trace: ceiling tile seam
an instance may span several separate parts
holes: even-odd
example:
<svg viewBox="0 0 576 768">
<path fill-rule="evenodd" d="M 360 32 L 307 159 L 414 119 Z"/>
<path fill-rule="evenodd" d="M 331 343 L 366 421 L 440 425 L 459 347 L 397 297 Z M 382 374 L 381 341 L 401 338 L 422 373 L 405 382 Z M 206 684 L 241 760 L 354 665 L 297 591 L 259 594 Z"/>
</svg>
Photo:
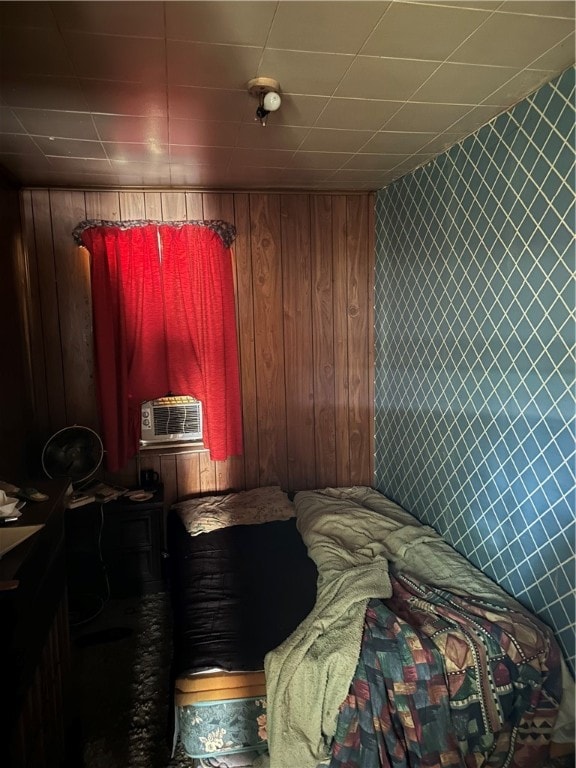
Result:
<svg viewBox="0 0 576 768">
<path fill-rule="evenodd" d="M 496 14 L 496 10 L 493 10 L 478 27 L 465 38 L 451 53 L 449 57 L 444 61 L 447 63 L 455 61 L 452 58 L 457 51 L 461 49 L 466 43 L 472 37 L 478 33 Z"/>
<path fill-rule="evenodd" d="M 256 75 L 266 76 L 271 77 L 275 77 L 274 73 L 265 74 L 261 72 L 261 69 L 264 55 L 267 49 L 268 39 L 269 41 L 274 22 L 278 13 L 279 7 L 279 2 L 277 2 L 267 31 L 266 38 L 262 47 L 261 52 L 257 66 L 257 70 L 255 74 Z"/>
<path fill-rule="evenodd" d="M 342 74 L 338 82 L 335 86 L 324 107 L 318 115 L 314 124 L 311 128 L 318 126 L 318 122 L 328 107 L 330 101 L 334 96 L 337 90 L 349 71 L 357 57 L 358 59 L 359 52 L 367 43 L 367 42 L 373 33 L 373 29 L 367 36 L 364 42 L 355 55 L 352 55 L 352 59 L 349 66 Z M 381 23 L 392 6 L 392 2 L 387 6 L 384 10 L 375 26 L 376 27 Z M 306 136 L 305 136 L 297 149 L 300 148 L 310 133 L 310 130 Z"/>
<path fill-rule="evenodd" d="M 82 86 L 78 72 L 73 59 L 69 51 L 67 42 L 60 24 L 51 5 L 49 5 L 51 17 L 54 19 L 55 27 L 62 42 L 63 49 L 66 53 L 66 57 L 70 64 L 71 70 L 74 74 L 76 82 L 87 108 L 89 107 L 89 105 L 84 88 Z M 89 109 L 90 120 L 95 133 L 101 142 L 101 137 L 91 111 Z M 104 148 L 101 149 L 106 153 Z M 44 153 L 45 157 L 48 156 Z"/>
</svg>

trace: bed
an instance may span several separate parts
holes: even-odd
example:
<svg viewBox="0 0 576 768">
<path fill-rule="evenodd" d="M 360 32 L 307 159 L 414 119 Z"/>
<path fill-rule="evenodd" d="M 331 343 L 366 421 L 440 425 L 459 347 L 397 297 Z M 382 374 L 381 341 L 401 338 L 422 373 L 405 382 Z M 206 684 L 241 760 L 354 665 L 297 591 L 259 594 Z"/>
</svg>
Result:
<svg viewBox="0 0 576 768">
<path fill-rule="evenodd" d="M 545 765 L 552 749 L 569 752 L 574 735 L 573 684 L 551 631 L 444 542 L 435 532 L 371 487 L 351 487 L 299 492 L 292 500 L 277 487 L 179 502 L 170 511 L 168 528 L 174 624 L 174 690 L 175 736 L 197 766 L 250 765 L 277 768 L 339 768 L 387 768 L 394 765 L 463 766 Z"/>
</svg>

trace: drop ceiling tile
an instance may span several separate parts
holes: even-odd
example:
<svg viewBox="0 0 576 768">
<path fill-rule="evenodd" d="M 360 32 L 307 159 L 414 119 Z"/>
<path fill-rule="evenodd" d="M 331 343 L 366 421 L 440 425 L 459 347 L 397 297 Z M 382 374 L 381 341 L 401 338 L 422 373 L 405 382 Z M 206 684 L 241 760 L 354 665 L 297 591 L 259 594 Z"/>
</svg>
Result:
<svg viewBox="0 0 576 768">
<path fill-rule="evenodd" d="M 343 129 L 354 129 L 375 131 L 382 127 L 400 108 L 403 102 L 397 101 L 382 101 L 363 99 L 339 98 L 331 98 L 316 122 L 315 127 L 332 127 L 337 126 Z"/>
<path fill-rule="evenodd" d="M 436 62 L 413 61 L 401 59 L 391 59 L 363 56 L 358 56 L 353 62 L 335 91 L 334 96 L 370 99 L 393 100 L 408 100 L 439 66 Z"/>
<path fill-rule="evenodd" d="M 50 163 L 38 150 L 36 153 L 18 154 L 4 153 L 3 154 L 0 141 L 0 164 L 5 168 L 15 174 L 26 173 L 27 177 L 30 173 L 40 170 L 48 170 L 51 168 Z"/>
<path fill-rule="evenodd" d="M 248 93 L 246 89 L 238 90 L 231 90 L 203 87 L 194 87 L 170 85 L 168 89 L 168 109 L 171 118 L 184 119 L 210 120 L 218 117 L 225 121 L 237 122 L 244 120 L 253 119 L 257 103 Z"/>
<path fill-rule="evenodd" d="M 489 18 L 490 12 L 444 6 L 416 5 L 405 3 L 393 3 L 368 40 L 366 44 L 361 50 L 361 54 L 412 59 L 420 59 L 444 61 L 453 50 L 464 42 L 468 36 Z"/>
<path fill-rule="evenodd" d="M 501 4 L 501 0 L 409 0 L 407 1 L 423 5 L 443 5 L 456 6 L 462 9 L 470 9 L 494 11 L 498 9 Z"/>
<path fill-rule="evenodd" d="M 394 168 L 392 172 L 396 178 L 426 164 L 435 157 L 435 153 L 424 153 L 420 152 L 412 155 L 401 162 L 396 166 Z"/>
<path fill-rule="evenodd" d="M 70 187 L 93 186 L 85 181 L 91 177 L 84 173 L 81 178 L 84 180 L 84 184 L 80 179 L 80 175 L 68 174 L 56 171 L 49 167 L 44 169 L 35 168 L 28 172 L 26 186 L 33 187 L 49 187 L 53 188 L 66 187 Z"/>
<path fill-rule="evenodd" d="M 247 81 L 255 76 L 261 54 L 261 48 L 187 42 L 168 40 L 167 45 L 167 68 L 169 85 L 179 85 L 198 86 L 214 88 L 245 90 Z"/>
<path fill-rule="evenodd" d="M 171 144 L 177 144 L 232 147 L 236 145 L 240 124 L 211 121 L 195 120 L 185 120 L 171 119 L 169 127 L 169 139 Z"/>
<path fill-rule="evenodd" d="M 141 174 L 122 174 L 122 179 L 126 178 L 125 187 L 169 187 L 171 183 L 170 168 L 163 170 L 149 169 Z"/>
<path fill-rule="evenodd" d="M 112 160 L 128 163 L 137 162 L 158 164 L 168 160 L 168 145 L 154 145 L 138 143 L 116 142 L 104 143 L 107 156 Z"/>
<path fill-rule="evenodd" d="M 38 143 L 30 137 L 24 134 L 2 134 L 0 137 L 0 153 L 35 155 L 41 155 L 42 151 Z"/>
<path fill-rule="evenodd" d="M 295 50 L 314 52 L 355 53 L 362 46 L 385 11 L 390 6 L 390 2 L 365 2 L 358 0 L 354 3 L 322 2 L 308 0 L 304 3 L 294 2 L 280 2 L 266 43 L 268 48 Z"/>
<path fill-rule="evenodd" d="M 494 91 L 484 100 L 483 104 L 488 105 L 497 105 L 502 108 L 509 107 L 515 104 L 523 98 L 533 92 L 550 79 L 550 73 L 536 70 L 530 70 L 526 69 L 518 73 L 502 86 Z"/>
<path fill-rule="evenodd" d="M 108 114 L 158 117 L 166 114 L 167 104 L 167 93 L 166 86 L 162 84 L 144 83 L 133 83 L 94 79 L 81 79 L 80 84 L 90 111 Z"/>
<path fill-rule="evenodd" d="M 289 183 L 290 185 L 307 186 L 314 184 L 322 183 L 326 178 L 331 176 L 332 172 L 319 169 L 311 169 L 307 170 L 303 169 L 286 168 L 281 172 L 280 177 L 283 183 Z"/>
<path fill-rule="evenodd" d="M 479 106 L 473 108 L 459 120 L 455 121 L 449 128 L 447 132 L 460 134 L 464 137 L 477 130 L 503 111 L 501 106 Z"/>
<path fill-rule="evenodd" d="M 232 163 L 227 170 L 224 180 L 226 184 L 226 179 L 230 179 L 231 183 L 238 184 L 245 187 L 247 178 L 251 187 L 253 184 L 266 183 L 278 184 L 278 173 L 276 168 L 237 165 Z"/>
<path fill-rule="evenodd" d="M 513 68 L 505 67 L 478 66 L 466 64 L 443 63 L 434 73 L 412 96 L 411 101 L 478 105 L 492 93 L 517 74 L 518 70 Z"/>
<path fill-rule="evenodd" d="M 568 18 L 574 19 L 575 15 L 576 5 L 573 1 L 568 0 L 564 1 L 560 0 L 505 0 L 497 10 L 510 13 L 531 14 L 536 14 L 544 16 L 550 16 Z"/>
<path fill-rule="evenodd" d="M 63 35 L 77 74 L 82 78 L 90 78 L 140 83 L 145 82 L 159 83 L 165 81 L 165 43 L 163 39 L 159 39 L 106 35 L 95 35 L 82 32 L 63 31 Z M 119 71 L 122 76 L 118 76 Z"/>
<path fill-rule="evenodd" d="M 0 106 L 0 133 L 25 133 L 26 131 L 13 110 L 8 107 Z M 0 140 L 0 146 L 1 144 L 1 138 Z"/>
<path fill-rule="evenodd" d="M 418 151 L 436 136 L 433 132 L 421 132 L 415 133 L 381 131 L 373 135 L 372 139 L 365 144 L 360 151 L 363 153 L 379 153 L 410 154 Z"/>
<path fill-rule="evenodd" d="M 29 109 L 15 109 L 14 113 L 27 132 L 33 135 L 64 138 L 80 139 L 94 141 L 99 140 L 91 115 L 87 113 Z"/>
<path fill-rule="evenodd" d="M 300 145 L 310 130 L 306 127 L 292 126 L 275 126 L 270 120 L 265 128 L 258 124 L 243 124 L 240 128 L 237 146 L 242 147 L 251 148 L 296 150 Z"/>
<path fill-rule="evenodd" d="M 182 165 L 196 164 L 197 165 L 209 165 L 213 167 L 223 166 L 227 165 L 234 150 L 232 148 L 201 146 L 193 146 L 181 144 L 170 144 L 169 148 L 170 162 Z"/>
<path fill-rule="evenodd" d="M 310 96 L 302 95 L 282 94 L 282 103 L 280 109 L 268 118 L 276 125 L 287 125 L 306 126 L 310 127 L 316 124 L 317 119 L 329 103 L 329 97 L 325 96 Z M 256 100 L 252 98 L 249 119 L 253 122 L 255 114 Z"/>
<path fill-rule="evenodd" d="M 39 136 L 35 137 L 35 141 L 42 150 L 46 156 L 60 156 L 65 157 L 101 159 L 106 158 L 106 154 L 100 141 L 89 141 L 65 138 L 52 138 Z"/>
<path fill-rule="evenodd" d="M 5 105 L 13 107 L 27 107 L 31 108 L 73 111 L 88 111 L 87 103 L 76 79 L 38 76 L 6 77 L 0 69 L 0 97 Z"/>
<path fill-rule="evenodd" d="M 168 140 L 168 126 L 166 117 L 149 117 L 106 115 L 94 115 L 94 121 L 101 140 L 107 142 L 130 142 L 160 144 L 165 144 Z"/>
<path fill-rule="evenodd" d="M 57 156 L 47 155 L 51 166 L 54 171 L 68 173 L 66 174 L 94 172 L 99 173 L 108 172 L 112 169 L 108 159 L 102 159 L 86 157 L 79 157 Z"/>
<path fill-rule="evenodd" d="M 264 46 L 276 8 L 276 2 L 227 2 L 223 0 L 217 2 L 171 2 L 165 3 L 167 39 L 214 43 L 222 43 L 236 45 L 251 45 L 260 47 Z"/>
<path fill-rule="evenodd" d="M 292 157 L 288 165 L 292 168 L 297 168 L 305 170 L 309 170 L 316 169 L 316 170 L 327 169 L 336 170 L 344 166 L 355 155 L 345 152 L 318 152 L 302 151 L 298 150 Z"/>
<path fill-rule="evenodd" d="M 331 95 L 353 60 L 353 56 L 346 54 L 314 53 L 269 49 L 265 49 L 261 62 L 258 68 L 257 75 L 273 77 L 279 81 L 281 90 L 293 94 L 320 95 Z"/>
<path fill-rule="evenodd" d="M 170 168 L 170 164 L 166 162 L 166 158 L 162 158 L 162 159 L 154 163 L 136 160 L 131 162 L 127 167 L 125 162 L 117 159 L 110 159 L 110 165 L 113 170 L 118 173 L 127 168 L 129 173 L 139 174 L 141 175 L 149 172 L 164 173 L 169 173 Z"/>
<path fill-rule="evenodd" d="M 40 27 L 44 28 L 57 29 L 56 21 L 50 4 L 46 2 L 14 2 L 6 1 L 0 3 L 0 26 L 9 26 Z"/>
<path fill-rule="evenodd" d="M 373 135 L 372 131 L 328 129 L 326 128 L 312 128 L 304 140 L 299 148 L 302 150 L 312 151 L 343 152 L 357 152 Z"/>
<path fill-rule="evenodd" d="M 58 23 L 60 29 L 97 34 L 123 35 L 133 37 L 164 37 L 164 3 L 147 0 L 143 2 L 99 2 L 87 0 L 80 2 L 56 2 L 51 4 L 52 11 Z"/>
<path fill-rule="evenodd" d="M 558 74 L 574 64 L 575 38 L 574 32 L 561 42 L 551 48 L 545 53 L 531 63 L 530 68 L 550 71 Z"/>
<path fill-rule="evenodd" d="M 259 150 L 246 148 L 236 148 L 231 152 L 230 163 L 230 167 L 237 167 L 241 166 L 246 167 L 279 168 L 287 167 L 294 153 L 292 151 L 263 149 Z"/>
<path fill-rule="evenodd" d="M 446 130 L 450 125 L 470 111 L 470 105 L 415 103 L 406 103 L 385 125 L 385 131 L 404 131 L 411 132 L 424 130 L 437 132 Z"/>
<path fill-rule="evenodd" d="M 461 63 L 494 65 L 521 68 L 529 65 L 536 59 L 561 41 L 573 31 L 573 22 L 569 20 L 513 14 L 506 14 L 497 12 L 489 20 L 455 51 L 448 57 L 450 61 Z M 496 39 L 509 41 L 508 45 L 493 45 Z"/>
<path fill-rule="evenodd" d="M 437 136 L 421 148 L 421 153 L 441 154 L 459 142 L 463 137 L 461 133 L 455 133 L 447 132 L 438 136 Z"/>
<path fill-rule="evenodd" d="M 48 75 L 60 77 L 66 77 L 75 75 L 73 63 L 68 55 L 58 30 L 29 28 L 0 28 L 0 70 L 3 76 L 18 75 Z"/>
<path fill-rule="evenodd" d="M 226 186 L 227 171 L 224 169 L 215 169 L 209 166 L 201 165 L 193 166 L 171 167 L 170 172 L 170 182 L 171 186 L 177 186 L 189 188 L 214 188 L 220 186 Z"/>
<path fill-rule="evenodd" d="M 341 169 L 331 174 L 330 181 L 334 183 L 339 182 L 362 183 L 374 185 L 384 185 L 388 179 L 393 178 L 389 172 L 385 171 L 353 169 Z"/>
<path fill-rule="evenodd" d="M 371 170 L 386 171 L 391 170 L 410 157 L 410 155 L 406 154 L 363 153 L 362 153 L 358 153 L 351 158 L 343 167 L 347 169 L 362 170 Z"/>
</svg>

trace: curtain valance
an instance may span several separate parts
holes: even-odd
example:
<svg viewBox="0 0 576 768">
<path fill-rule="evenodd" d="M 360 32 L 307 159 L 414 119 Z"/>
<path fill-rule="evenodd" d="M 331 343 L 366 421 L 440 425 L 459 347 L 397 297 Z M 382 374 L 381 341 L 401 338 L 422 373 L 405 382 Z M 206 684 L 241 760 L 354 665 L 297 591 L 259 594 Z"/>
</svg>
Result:
<svg viewBox="0 0 576 768">
<path fill-rule="evenodd" d="M 140 220 L 123 220 L 119 221 L 105 220 L 84 220 L 77 225 L 71 234 L 78 245 L 85 245 L 82 236 L 83 232 L 90 228 L 113 227 L 123 230 L 133 229 L 137 227 L 158 226 L 179 228 L 192 225 L 196 226 L 207 227 L 218 234 L 226 247 L 230 247 L 234 241 L 236 236 L 236 228 L 231 224 L 222 220 L 200 220 L 178 221 Z"/>
</svg>

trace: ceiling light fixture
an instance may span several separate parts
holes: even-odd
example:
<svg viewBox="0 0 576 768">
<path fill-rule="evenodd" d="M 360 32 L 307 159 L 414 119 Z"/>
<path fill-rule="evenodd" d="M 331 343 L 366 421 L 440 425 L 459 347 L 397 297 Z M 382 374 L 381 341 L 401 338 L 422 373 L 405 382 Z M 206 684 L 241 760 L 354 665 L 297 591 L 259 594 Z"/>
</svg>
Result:
<svg viewBox="0 0 576 768">
<path fill-rule="evenodd" d="M 256 111 L 255 120 L 259 120 L 262 126 L 265 126 L 269 113 L 278 110 L 281 104 L 281 98 L 279 93 L 280 87 L 278 81 L 272 78 L 264 77 L 252 78 L 248 83 L 249 94 L 259 99 L 259 104 Z"/>
</svg>

